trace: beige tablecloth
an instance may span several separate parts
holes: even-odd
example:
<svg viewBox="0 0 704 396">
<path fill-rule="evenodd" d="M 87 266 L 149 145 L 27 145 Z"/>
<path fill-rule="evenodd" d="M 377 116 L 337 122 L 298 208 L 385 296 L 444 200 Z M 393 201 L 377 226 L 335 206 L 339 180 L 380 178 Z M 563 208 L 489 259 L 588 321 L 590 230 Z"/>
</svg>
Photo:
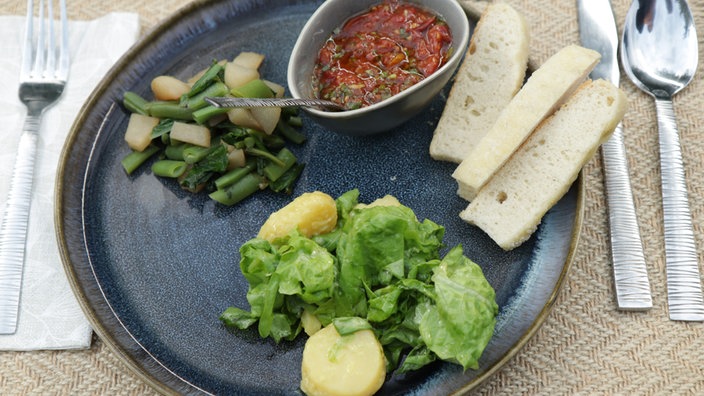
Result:
<svg viewBox="0 0 704 396">
<path fill-rule="evenodd" d="M 601 159 L 598 155 L 586 167 L 586 205 L 582 236 L 570 272 L 546 321 L 524 348 L 497 373 L 476 390 L 476 394 L 704 394 L 704 324 L 668 321 L 666 305 L 663 232 L 654 102 L 623 77 L 622 84 L 630 100 L 630 107 L 624 121 L 625 137 L 633 179 L 634 192 L 653 292 L 654 308 L 647 313 L 625 313 L 615 309 Z M 149 394 L 155 392 L 134 374 L 97 337 L 89 351 L 0 352 L 0 394 Z M 703 131 L 704 123 L 703 62 L 693 84 L 675 97 L 675 109 L 678 119 L 700 261 L 704 250 L 704 147 Z M 532 55 L 540 63 L 565 44 L 578 43 L 576 2 L 563 0 L 506 0 L 526 15 L 532 34 Z M 143 33 L 189 1 L 185 0 L 158 1 L 154 0 L 68 0 L 70 19 L 93 19 L 112 11 L 130 11 L 140 13 Z M 25 14 L 25 3 L 20 0 L 0 0 L 0 14 Z M 700 38 L 704 32 L 704 1 L 691 1 Z M 620 31 L 630 0 L 612 0 Z"/>
</svg>

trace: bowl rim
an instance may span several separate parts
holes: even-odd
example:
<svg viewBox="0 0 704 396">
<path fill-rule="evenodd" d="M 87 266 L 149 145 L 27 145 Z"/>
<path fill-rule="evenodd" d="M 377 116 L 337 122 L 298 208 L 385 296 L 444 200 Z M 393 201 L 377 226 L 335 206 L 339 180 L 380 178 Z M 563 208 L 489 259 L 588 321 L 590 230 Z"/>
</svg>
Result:
<svg viewBox="0 0 704 396">
<path fill-rule="evenodd" d="M 453 48 L 453 52 L 450 58 L 437 70 L 427 77 L 399 93 L 374 104 L 356 109 L 339 111 L 326 111 L 311 107 L 305 107 L 306 111 L 318 117 L 330 119 L 344 119 L 357 117 L 391 105 L 397 102 L 430 84 L 451 69 L 457 68 L 466 51 L 469 43 L 470 29 L 468 18 L 459 18 L 461 28 L 459 32 L 451 31 Z M 327 0 L 319 6 L 304 25 L 292 50 L 287 69 L 288 86 L 293 98 L 305 98 L 300 93 L 294 79 L 297 61 L 293 54 L 297 53 L 311 35 L 316 19 L 328 9 L 348 0 Z M 439 12 L 432 6 L 442 1 L 454 8 L 456 12 L 466 15 L 465 11 L 457 0 L 400 0 L 403 2 L 415 4 L 432 12 L 447 22 L 447 17 Z M 339 27 L 354 15 L 350 15 L 340 21 Z M 385 0 L 378 0 L 375 4 L 380 3 Z"/>
</svg>

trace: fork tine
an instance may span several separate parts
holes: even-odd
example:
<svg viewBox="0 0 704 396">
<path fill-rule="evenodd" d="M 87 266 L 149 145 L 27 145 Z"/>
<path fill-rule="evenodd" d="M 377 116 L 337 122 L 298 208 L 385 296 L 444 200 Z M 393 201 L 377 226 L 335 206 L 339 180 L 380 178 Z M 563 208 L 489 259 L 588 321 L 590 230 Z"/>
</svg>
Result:
<svg viewBox="0 0 704 396">
<path fill-rule="evenodd" d="M 57 53 L 55 44 L 54 31 L 53 2 L 53 0 L 48 0 L 47 15 L 48 31 L 47 35 L 46 56 L 46 63 L 44 75 L 49 78 L 54 78 L 56 69 L 56 55 Z"/>
<path fill-rule="evenodd" d="M 59 0 L 60 16 L 60 37 L 57 37 L 57 33 L 54 28 L 53 0 L 49 0 L 46 9 L 44 5 L 45 0 L 40 0 L 38 6 L 38 27 L 34 22 L 34 0 L 28 0 L 23 60 L 20 72 L 22 79 L 40 78 L 64 80 L 68 78 L 70 59 L 68 40 L 69 34 L 66 6 L 66 0 Z"/>
<path fill-rule="evenodd" d="M 39 31 L 37 36 L 36 49 L 34 52 L 35 56 L 34 60 L 34 64 L 32 74 L 35 78 L 41 76 L 44 68 L 45 60 L 45 54 L 44 50 L 45 46 L 45 30 L 44 7 L 44 0 L 40 0 L 39 5 Z"/>
<path fill-rule="evenodd" d="M 69 48 L 69 34 L 66 4 L 66 0 L 60 0 L 61 36 L 60 53 L 58 75 L 58 79 L 67 79 L 69 70 L 70 59 Z"/>
<path fill-rule="evenodd" d="M 27 7 L 27 13 L 26 22 L 22 64 L 20 73 L 23 80 L 27 78 L 31 71 L 33 60 L 33 22 L 34 16 L 33 9 L 34 7 L 33 0 L 28 0 Z"/>
</svg>

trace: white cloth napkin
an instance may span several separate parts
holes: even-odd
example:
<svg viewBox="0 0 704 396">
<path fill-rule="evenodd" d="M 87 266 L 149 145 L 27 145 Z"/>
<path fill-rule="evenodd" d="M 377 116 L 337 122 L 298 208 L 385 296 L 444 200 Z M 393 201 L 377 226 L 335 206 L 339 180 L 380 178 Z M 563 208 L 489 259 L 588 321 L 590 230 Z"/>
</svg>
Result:
<svg viewBox="0 0 704 396">
<path fill-rule="evenodd" d="M 45 112 L 41 124 L 34 180 L 17 332 L 12 335 L 0 335 L 0 350 L 26 350 L 77 349 L 90 347 L 92 329 L 80 308 L 67 280 L 58 250 L 54 225 L 54 191 L 56 171 L 63 145 L 72 123 L 83 103 L 106 72 L 135 41 L 139 34 L 139 21 L 137 13 L 113 13 L 92 21 L 69 21 L 69 35 L 71 63 L 69 78 L 62 97 L 58 103 Z M 24 32 L 25 17 L 0 15 L 0 47 L 2 51 L 0 58 L 0 120 L 2 139 L 0 154 L 0 219 L 4 214 L 13 166 L 27 109 L 18 99 L 19 70 Z"/>
</svg>

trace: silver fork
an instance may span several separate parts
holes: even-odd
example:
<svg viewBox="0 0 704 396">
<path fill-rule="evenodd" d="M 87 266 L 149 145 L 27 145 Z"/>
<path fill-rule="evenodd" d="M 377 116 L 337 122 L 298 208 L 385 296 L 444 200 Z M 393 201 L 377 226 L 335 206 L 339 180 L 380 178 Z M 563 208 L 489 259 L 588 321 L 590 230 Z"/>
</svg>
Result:
<svg viewBox="0 0 704 396">
<path fill-rule="evenodd" d="M 39 25 L 35 41 L 34 26 L 34 0 L 28 0 L 25 40 L 20 75 L 19 97 L 27 108 L 27 114 L 12 175 L 10 188 L 4 216 L 0 228 L 0 334 L 12 334 L 16 332 L 25 249 L 38 136 L 41 117 L 45 110 L 57 101 L 62 94 L 68 77 L 69 64 L 68 29 L 65 0 L 60 0 L 60 13 L 61 29 L 58 47 L 55 38 L 52 0 L 48 0 L 46 10 L 47 17 L 44 18 L 45 7 L 44 0 L 39 1 Z"/>
</svg>

